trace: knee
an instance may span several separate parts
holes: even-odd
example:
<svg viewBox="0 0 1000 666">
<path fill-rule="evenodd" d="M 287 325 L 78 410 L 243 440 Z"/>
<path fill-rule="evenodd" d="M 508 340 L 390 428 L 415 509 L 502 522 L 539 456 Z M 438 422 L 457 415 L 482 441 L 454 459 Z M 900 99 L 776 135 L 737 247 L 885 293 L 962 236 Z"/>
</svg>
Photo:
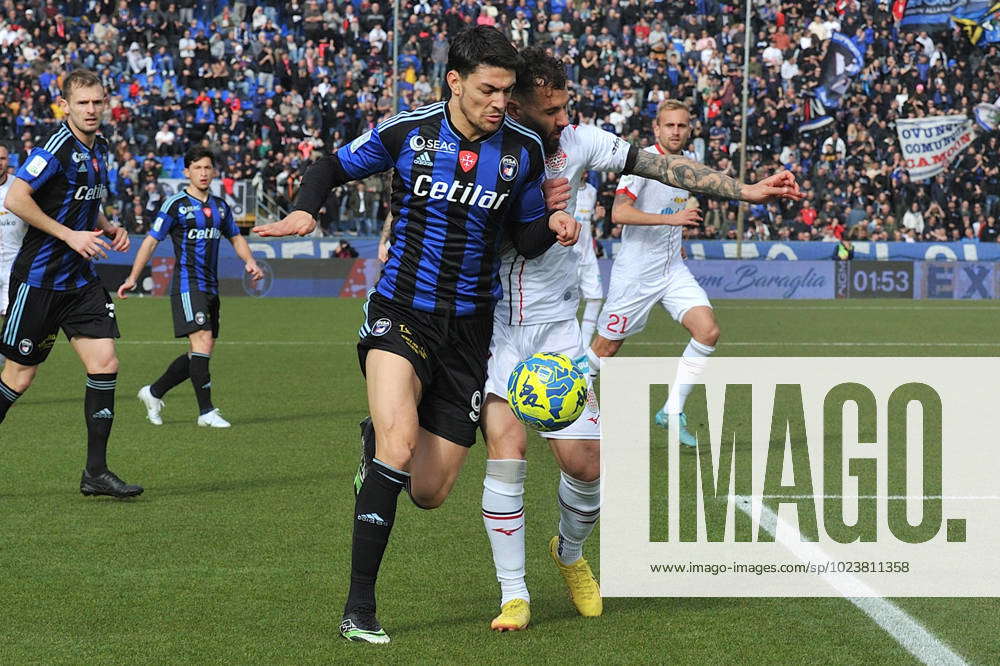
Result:
<svg viewBox="0 0 1000 666">
<path fill-rule="evenodd" d="M 563 458 L 560 466 L 564 474 L 583 482 L 594 482 L 600 478 L 600 448 L 596 443 L 585 442 L 581 441 L 576 448 L 577 454 Z"/>
<path fill-rule="evenodd" d="M 594 339 L 591 348 L 594 353 L 601 358 L 614 356 L 618 352 L 623 342 L 619 340 L 610 340 L 598 334 Z"/>
<path fill-rule="evenodd" d="M 432 510 L 440 507 L 448 496 L 447 492 L 440 489 L 434 492 L 422 492 L 418 489 L 411 486 L 410 493 L 411 500 L 416 507 L 423 510 Z"/>
<path fill-rule="evenodd" d="M 712 347 L 716 346 L 721 334 L 721 329 L 714 320 L 710 324 L 700 327 L 697 331 L 692 333 L 692 337 L 699 343 Z"/>
<path fill-rule="evenodd" d="M 116 374 L 119 369 L 119 363 L 116 354 L 113 353 L 109 356 L 96 358 L 92 360 L 87 364 L 86 369 L 88 374 Z"/>
<path fill-rule="evenodd" d="M 7 361 L 2 376 L 3 383 L 17 393 L 23 393 L 29 388 L 33 381 L 37 370 L 36 366 L 21 366 L 15 370 L 7 371 L 7 366 L 13 366 L 12 362 Z"/>
</svg>

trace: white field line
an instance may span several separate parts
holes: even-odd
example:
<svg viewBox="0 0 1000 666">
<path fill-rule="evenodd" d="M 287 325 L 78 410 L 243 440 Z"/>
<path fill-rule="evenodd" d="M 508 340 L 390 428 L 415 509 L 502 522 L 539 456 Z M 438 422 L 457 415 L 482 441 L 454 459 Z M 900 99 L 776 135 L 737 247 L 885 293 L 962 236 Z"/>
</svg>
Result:
<svg viewBox="0 0 1000 666">
<path fill-rule="evenodd" d="M 930 665 L 963 665 L 967 663 L 915 619 L 890 601 L 876 595 L 875 591 L 856 577 L 841 573 L 819 574 L 847 600 L 868 616 L 906 650 L 922 663 Z M 775 512 L 756 498 L 748 496 L 736 496 L 735 506 L 753 519 L 754 503 L 760 507 L 760 527 L 775 536 L 776 540 L 803 562 L 829 560 L 829 556 L 815 543 L 802 542 L 797 529 L 779 518 Z"/>
</svg>

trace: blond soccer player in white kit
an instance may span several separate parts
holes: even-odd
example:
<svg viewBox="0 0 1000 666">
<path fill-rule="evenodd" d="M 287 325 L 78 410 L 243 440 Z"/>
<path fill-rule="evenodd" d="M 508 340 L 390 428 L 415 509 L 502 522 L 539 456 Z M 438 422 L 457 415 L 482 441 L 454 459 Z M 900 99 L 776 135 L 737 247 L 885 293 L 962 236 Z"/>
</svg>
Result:
<svg viewBox="0 0 1000 666">
<path fill-rule="evenodd" d="M 595 219 L 598 215 L 597 192 L 596 188 L 581 177 L 573 216 L 581 226 L 580 235 L 575 246 L 580 262 L 578 268 L 581 296 L 584 301 L 584 312 L 581 324 L 582 335 L 585 345 L 589 343 L 594 334 L 604 295 L 600 272 L 594 245 L 592 226 Z"/>
<path fill-rule="evenodd" d="M 487 443 L 487 465 L 483 496 L 483 517 L 501 590 L 501 612 L 490 624 L 495 631 L 523 630 L 530 621 L 530 600 L 525 579 L 524 483 L 527 469 L 525 428 L 514 416 L 506 401 L 507 380 L 517 363 L 535 353 L 545 351 L 564 353 L 585 367 L 586 348 L 576 316 L 580 296 L 579 257 L 573 247 L 552 247 L 538 258 L 527 260 L 508 249 L 502 256 L 500 273 L 504 294 L 496 309 L 481 424 Z M 643 153 L 621 139 L 594 126 L 570 126 L 565 106 L 568 100 L 563 64 L 537 48 L 522 50 L 525 67 L 518 80 L 508 114 L 538 132 L 545 148 L 547 177 L 554 180 L 546 187 L 548 208 L 574 209 L 582 175 L 588 170 L 638 173 L 716 195 L 759 200 L 798 195 L 793 175 L 785 171 L 749 187 L 683 157 Z M 583 544 L 595 526 L 600 510 L 600 414 L 593 391 L 581 417 L 565 430 L 543 433 L 561 469 L 558 491 L 560 518 L 557 536 L 551 538 L 548 548 L 566 583 L 574 606 L 582 616 L 598 616 L 603 609 L 599 586 L 582 553 Z"/>
<path fill-rule="evenodd" d="M 0 145 L 0 316 L 7 316 L 9 278 L 12 266 L 20 248 L 26 229 L 25 223 L 18 217 L 8 210 L 4 203 L 9 188 L 14 179 L 12 175 L 8 173 L 9 157 L 9 152 L 6 146 Z M 0 355 L 0 362 L 4 357 Z"/>
<path fill-rule="evenodd" d="M 687 396 L 701 374 L 707 357 L 713 352 L 720 335 L 720 329 L 707 295 L 686 266 L 681 253 L 682 229 L 676 225 L 701 220 L 700 212 L 688 191 L 644 178 L 630 175 L 622 178 L 617 189 L 612 216 L 613 222 L 623 225 L 620 248 L 615 256 L 607 298 L 598 321 L 598 333 L 591 345 L 592 370 L 599 367 L 599 359 L 616 355 L 626 338 L 637 334 L 644 329 L 651 310 L 658 304 L 662 305 L 672 318 L 690 331 L 692 337 L 682 355 L 667 401 L 655 417 L 657 424 L 667 428 L 670 416 L 677 415 L 679 441 L 685 446 L 696 446 L 696 440 L 687 429 L 683 408 Z M 682 102 L 666 100 L 659 105 L 653 126 L 656 143 L 645 150 L 662 154 L 682 155 L 690 136 L 690 114 Z"/>
</svg>

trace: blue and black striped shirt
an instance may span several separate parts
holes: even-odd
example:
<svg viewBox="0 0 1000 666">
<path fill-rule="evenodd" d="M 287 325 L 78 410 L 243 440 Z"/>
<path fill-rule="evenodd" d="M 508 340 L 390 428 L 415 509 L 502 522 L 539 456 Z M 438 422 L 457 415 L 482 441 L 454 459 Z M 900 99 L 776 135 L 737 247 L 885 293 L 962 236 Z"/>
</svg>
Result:
<svg viewBox="0 0 1000 666">
<path fill-rule="evenodd" d="M 34 148 L 15 174 L 33 189 L 33 199 L 49 217 L 76 231 L 95 230 L 102 200 L 107 191 L 108 178 L 107 167 L 108 143 L 99 135 L 90 149 L 74 135 L 67 124 L 63 123 L 38 147 Z M 62 241 L 30 225 L 11 271 L 14 276 L 32 286 L 58 291 L 65 291 L 83 287 L 98 279 L 92 264 Z"/>
<path fill-rule="evenodd" d="M 389 258 L 375 289 L 386 298 L 421 311 L 460 316 L 490 312 L 503 293 L 498 277 L 500 247 L 504 228 L 541 222 L 548 218 L 541 186 L 544 175 L 544 150 L 537 135 L 508 117 L 496 132 L 470 142 L 452 124 L 445 101 L 393 116 L 335 152 L 309 170 L 321 169 L 323 175 L 308 174 L 295 207 L 315 215 L 331 186 L 394 168 L 392 196 L 393 222 Z"/>
<path fill-rule="evenodd" d="M 161 242 L 169 236 L 172 240 L 176 259 L 171 288 L 173 294 L 195 291 L 211 294 L 218 294 L 218 282 L 217 271 L 220 239 L 224 237 L 228 239 L 240 233 L 228 203 L 219 197 L 210 194 L 207 201 L 201 201 L 184 190 L 165 200 L 148 235 Z"/>
</svg>

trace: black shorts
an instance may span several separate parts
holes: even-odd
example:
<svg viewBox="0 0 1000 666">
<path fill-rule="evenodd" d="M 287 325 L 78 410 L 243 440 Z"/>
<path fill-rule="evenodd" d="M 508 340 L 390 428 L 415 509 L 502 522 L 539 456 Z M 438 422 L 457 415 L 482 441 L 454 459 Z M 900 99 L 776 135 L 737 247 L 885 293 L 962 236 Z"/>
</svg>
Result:
<svg viewBox="0 0 1000 666">
<path fill-rule="evenodd" d="M 493 323 L 492 313 L 465 317 L 450 317 L 422 312 L 400 305 L 373 291 L 364 307 L 365 319 L 359 332 L 358 355 L 363 374 L 367 352 L 372 349 L 385 350 L 406 358 L 413 366 L 422 385 L 422 398 L 417 408 L 420 426 L 432 433 L 462 446 L 470 447 L 475 443 L 482 402 Z"/>
<path fill-rule="evenodd" d="M 192 333 L 201 330 L 211 330 L 213 338 L 218 338 L 219 332 L 220 300 L 218 294 L 210 294 L 198 291 L 191 291 L 171 295 L 171 299 L 175 337 L 186 337 Z"/>
<path fill-rule="evenodd" d="M 115 311 L 115 306 L 107 290 L 98 282 L 71 291 L 55 291 L 31 286 L 12 275 L 10 283 L 8 311 L 0 337 L 0 354 L 19 364 L 33 366 L 44 362 L 53 347 L 60 327 L 68 338 L 81 337 L 100 339 L 120 337 Z"/>
</svg>

